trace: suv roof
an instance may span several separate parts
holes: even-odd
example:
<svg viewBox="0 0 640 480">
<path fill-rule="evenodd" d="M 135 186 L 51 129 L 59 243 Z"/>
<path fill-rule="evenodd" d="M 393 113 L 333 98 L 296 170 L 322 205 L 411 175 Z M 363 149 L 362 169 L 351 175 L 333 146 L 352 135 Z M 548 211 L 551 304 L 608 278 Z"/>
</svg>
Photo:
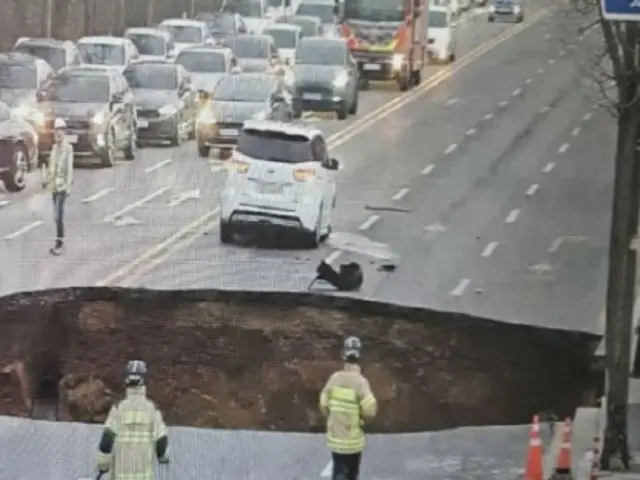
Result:
<svg viewBox="0 0 640 480">
<path fill-rule="evenodd" d="M 52 38 L 40 37 L 36 38 L 28 37 L 21 37 L 15 42 L 14 47 L 25 44 L 38 45 L 42 45 L 65 48 L 72 41 L 66 40 L 61 40 Z"/>
<path fill-rule="evenodd" d="M 114 74 L 114 70 L 108 66 L 96 65 L 81 65 L 77 66 L 71 66 L 63 68 L 59 73 L 69 76 L 94 75 L 97 76 L 108 76 Z"/>
<path fill-rule="evenodd" d="M 311 126 L 282 122 L 262 120 L 248 120 L 244 122 L 243 130 L 251 129 L 254 130 L 274 132 L 283 133 L 289 135 L 303 136 L 310 140 L 319 136 L 323 137 L 322 132 L 318 129 Z"/>
</svg>

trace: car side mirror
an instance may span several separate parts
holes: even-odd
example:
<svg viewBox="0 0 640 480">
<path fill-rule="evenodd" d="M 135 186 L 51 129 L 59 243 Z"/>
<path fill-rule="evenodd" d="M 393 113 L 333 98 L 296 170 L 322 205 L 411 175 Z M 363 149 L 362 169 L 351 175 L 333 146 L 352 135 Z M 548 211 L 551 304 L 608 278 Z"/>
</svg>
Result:
<svg viewBox="0 0 640 480">
<path fill-rule="evenodd" d="M 339 170 L 340 166 L 340 164 L 338 160 L 334 158 L 329 158 L 325 164 L 325 168 L 329 170 L 335 171 Z"/>
</svg>

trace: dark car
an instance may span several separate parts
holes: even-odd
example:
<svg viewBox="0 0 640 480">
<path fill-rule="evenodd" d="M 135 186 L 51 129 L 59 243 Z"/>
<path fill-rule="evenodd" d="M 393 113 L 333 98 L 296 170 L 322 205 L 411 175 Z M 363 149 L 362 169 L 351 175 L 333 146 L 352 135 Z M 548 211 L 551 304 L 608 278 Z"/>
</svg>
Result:
<svg viewBox="0 0 640 480">
<path fill-rule="evenodd" d="M 42 126 L 44 119 L 37 109 L 36 92 L 43 85 L 55 74 L 54 70 L 48 63 L 41 59 L 28 54 L 12 52 L 0 54 L 0 100 L 12 109 L 15 114 L 21 116 L 37 128 Z"/>
<path fill-rule="evenodd" d="M 513 21 L 520 24 L 524 19 L 524 4 L 519 0 L 493 0 L 488 8 L 488 22 L 503 21 Z"/>
<path fill-rule="evenodd" d="M 229 45 L 235 57 L 238 61 L 238 65 L 244 73 L 253 73 L 270 72 L 279 60 L 278 51 L 272 37 L 268 35 L 237 35 L 230 39 Z"/>
<path fill-rule="evenodd" d="M 187 78 L 187 73 L 181 65 L 171 64 L 145 63 L 134 63 L 126 67 L 123 73 L 133 94 L 137 113 L 138 141 L 167 141 L 174 146 L 178 145 L 184 140 L 194 137 L 196 106 L 196 92 L 191 86 Z"/>
<path fill-rule="evenodd" d="M 278 23 L 286 23 L 299 26 L 302 30 L 302 37 L 308 37 L 323 36 L 323 29 L 322 20 L 316 16 L 302 15 L 295 15 L 293 16 L 287 16 L 277 19 Z"/>
<path fill-rule="evenodd" d="M 8 192 L 17 192 L 23 190 L 26 185 L 28 172 L 36 169 L 38 154 L 38 142 L 37 134 L 33 127 L 21 117 L 14 114 L 6 104 L 0 102 L 0 178 Z"/>
<path fill-rule="evenodd" d="M 200 114 L 197 121 L 196 134 L 198 152 L 201 157 L 208 157 L 211 148 L 218 148 L 225 154 L 236 145 L 238 136 L 244 122 L 252 118 L 264 120 L 291 121 L 294 117 L 291 95 L 283 87 L 281 81 L 274 75 L 263 73 L 240 73 L 226 76 L 219 83 L 213 95 L 211 103 L 207 104 Z"/>
<path fill-rule="evenodd" d="M 296 52 L 296 57 L 293 69 L 294 83 L 294 108 L 297 116 L 302 110 L 323 111 L 335 111 L 339 119 L 346 119 L 349 114 L 356 114 L 358 106 L 358 72 L 357 65 L 351 56 L 346 42 L 341 39 L 332 39 L 316 37 L 302 39 Z"/>
<path fill-rule="evenodd" d="M 67 40 L 59 40 L 51 38 L 36 38 L 22 37 L 17 41 L 12 50 L 18 52 L 31 55 L 40 58 L 45 61 L 56 71 L 68 66 L 78 65 L 82 63 L 80 53 L 74 42 Z"/>
<path fill-rule="evenodd" d="M 87 65 L 64 69 L 38 92 L 39 108 L 46 118 L 45 127 L 39 133 L 39 144 L 41 152 L 50 153 L 53 140 L 53 123 L 55 118 L 63 118 L 67 125 L 67 137 L 74 147 L 74 154 L 85 156 L 97 156 L 103 166 L 110 167 L 114 165 L 116 153 L 122 151 L 126 160 L 133 160 L 135 156 L 137 133 L 134 98 L 126 80 L 119 71 Z"/>
<path fill-rule="evenodd" d="M 196 20 L 204 21 L 207 25 L 215 46 L 216 45 L 221 46 L 225 44 L 226 40 L 230 37 L 237 34 L 244 34 L 248 33 L 247 27 L 241 15 L 233 12 L 217 12 L 213 13 L 203 12 L 196 15 Z"/>
</svg>

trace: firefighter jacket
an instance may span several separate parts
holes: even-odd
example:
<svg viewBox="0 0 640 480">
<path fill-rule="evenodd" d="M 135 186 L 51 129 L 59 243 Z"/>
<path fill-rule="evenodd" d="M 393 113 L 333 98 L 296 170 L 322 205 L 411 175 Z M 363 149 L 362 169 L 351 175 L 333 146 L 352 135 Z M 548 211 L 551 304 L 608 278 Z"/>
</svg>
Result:
<svg viewBox="0 0 640 480">
<path fill-rule="evenodd" d="M 327 418 L 327 430 L 326 435 L 328 446 L 333 453 L 348 454 L 362 452 L 365 445 L 364 433 L 362 429 L 365 419 L 371 419 L 375 417 L 377 409 L 377 402 L 370 388 L 369 382 L 361 373 L 360 366 L 352 364 L 346 364 L 343 370 L 334 373 L 327 382 L 320 396 L 320 409 Z"/>
<path fill-rule="evenodd" d="M 69 191 L 73 182 L 74 156 L 73 146 L 67 140 L 63 140 L 61 144 L 55 143 L 52 148 L 49 161 L 49 166 L 47 182 L 52 192 Z"/>
<path fill-rule="evenodd" d="M 154 480 L 155 476 L 154 472 L 155 456 L 162 462 L 168 461 L 168 433 L 161 413 L 146 395 L 146 387 L 140 386 L 127 388 L 125 399 L 112 407 L 106 420 L 99 450 L 99 468 L 101 472 L 111 471 L 111 480 Z"/>
</svg>

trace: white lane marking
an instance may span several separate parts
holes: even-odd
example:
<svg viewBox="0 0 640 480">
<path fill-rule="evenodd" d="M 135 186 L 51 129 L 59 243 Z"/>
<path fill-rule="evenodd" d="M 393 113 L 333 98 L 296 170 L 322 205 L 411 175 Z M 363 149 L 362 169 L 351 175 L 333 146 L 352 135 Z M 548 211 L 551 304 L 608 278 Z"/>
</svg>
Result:
<svg viewBox="0 0 640 480">
<path fill-rule="evenodd" d="M 591 113 L 586 113 L 582 118 L 583 121 L 589 121 L 593 116 L 593 114 Z"/>
<path fill-rule="evenodd" d="M 380 215 L 372 215 L 360 225 L 359 229 L 360 231 L 364 231 L 369 229 L 380 219 Z"/>
<path fill-rule="evenodd" d="M 515 97 L 519 96 L 522 92 L 522 90 L 523 89 L 519 88 L 517 89 L 512 92 L 512 96 Z"/>
<path fill-rule="evenodd" d="M 551 108 L 548 106 L 543 106 L 539 111 L 540 114 L 544 114 L 548 112 Z"/>
<path fill-rule="evenodd" d="M 162 167 L 171 163 L 172 163 L 172 159 L 166 159 L 153 165 L 145 169 L 145 173 L 150 173 Z"/>
<path fill-rule="evenodd" d="M 325 263 L 330 264 L 337 260 L 342 254 L 344 252 L 341 250 L 336 250 L 326 257 L 324 260 Z"/>
<path fill-rule="evenodd" d="M 508 215 L 505 219 L 505 223 L 514 223 L 517 219 L 519 217 L 520 211 L 519 209 L 514 209 L 510 211 Z"/>
<path fill-rule="evenodd" d="M 217 165 L 215 166 L 211 166 L 210 169 L 212 173 L 216 174 L 223 171 L 227 170 L 227 166 L 221 165 Z"/>
<path fill-rule="evenodd" d="M 571 135 L 575 137 L 579 135 L 581 131 L 581 128 L 579 127 L 577 127 L 572 130 Z"/>
<path fill-rule="evenodd" d="M 549 65 L 551 65 L 555 64 L 555 60 L 553 59 L 549 59 L 548 62 Z"/>
<path fill-rule="evenodd" d="M 433 164 L 429 164 L 419 173 L 422 175 L 428 175 L 435 169 L 435 165 Z"/>
<path fill-rule="evenodd" d="M 551 38 L 553 36 L 550 34 L 545 34 L 544 39 L 547 40 Z"/>
<path fill-rule="evenodd" d="M 504 100 L 500 102 L 499 103 L 499 107 L 503 108 L 507 106 L 508 105 L 508 101 Z"/>
<path fill-rule="evenodd" d="M 451 106 L 459 102 L 459 99 L 455 98 L 450 98 L 450 99 L 446 101 L 445 105 L 447 106 Z"/>
<path fill-rule="evenodd" d="M 109 187 L 99 191 L 94 194 L 82 199 L 82 203 L 89 203 L 94 201 L 107 195 L 115 190 L 115 187 Z"/>
<path fill-rule="evenodd" d="M 498 242 L 492 242 L 488 243 L 482 252 L 481 256 L 486 258 L 490 257 L 498 245 Z"/>
<path fill-rule="evenodd" d="M 333 472 L 333 465 L 332 461 L 329 461 L 329 462 L 324 468 L 320 474 L 320 477 L 326 478 L 331 476 Z"/>
<path fill-rule="evenodd" d="M 400 190 L 391 198 L 396 201 L 399 200 L 401 200 L 408 192 L 409 194 L 410 189 L 408 188 L 404 188 Z"/>
<path fill-rule="evenodd" d="M 543 169 L 544 174 L 545 173 L 548 173 L 552 171 L 555 167 L 555 163 L 551 162 L 548 162 Z"/>
<path fill-rule="evenodd" d="M 12 240 L 36 228 L 40 226 L 44 223 L 42 220 L 38 220 L 16 231 L 6 235 L 3 238 L 6 240 Z"/>
<path fill-rule="evenodd" d="M 436 165 L 430 164 L 429 164 L 419 173 L 422 175 L 428 175 L 434 170 L 435 166 Z"/>
<path fill-rule="evenodd" d="M 561 57 L 565 55 L 566 53 L 566 51 L 565 50 L 561 50 L 559 53 L 559 57 L 560 55 Z"/>
<path fill-rule="evenodd" d="M 11 202 L 8 200 L 0 200 L 0 207 L 4 207 L 10 204 Z"/>
<path fill-rule="evenodd" d="M 528 78 L 525 80 L 525 84 L 530 84 L 533 80 L 533 78 Z"/>
<path fill-rule="evenodd" d="M 544 68 L 540 68 L 537 70 L 537 74 L 542 74 L 545 70 Z"/>
<path fill-rule="evenodd" d="M 491 120 L 493 117 L 493 113 L 489 113 L 485 115 L 484 114 L 484 119 L 487 120 Z"/>
<path fill-rule="evenodd" d="M 446 148 L 444 152 L 444 155 L 448 155 L 455 151 L 457 148 L 457 144 L 455 143 L 453 143 Z"/>
<path fill-rule="evenodd" d="M 537 184 L 533 184 L 531 185 L 530 185 L 526 192 L 526 196 L 532 196 L 536 193 L 539 188 L 539 185 Z"/>
<path fill-rule="evenodd" d="M 196 200 L 200 198 L 200 189 L 193 189 L 173 196 L 169 204 L 170 207 L 174 207 L 188 200 Z"/>
<path fill-rule="evenodd" d="M 475 134 L 476 133 L 476 129 L 474 128 L 468 129 L 465 133 L 466 136 L 471 136 Z"/>
<path fill-rule="evenodd" d="M 142 205 L 147 202 L 156 198 L 162 195 L 168 191 L 170 187 L 164 187 L 124 207 L 118 211 L 108 216 L 104 217 L 103 222 L 110 222 L 121 216 L 126 213 Z"/>
<path fill-rule="evenodd" d="M 569 143 L 564 143 L 558 148 L 558 152 L 559 154 L 563 154 L 569 149 L 570 145 Z"/>
<path fill-rule="evenodd" d="M 461 280 L 457 286 L 451 291 L 451 295 L 454 296 L 461 296 L 469 285 L 470 281 L 470 280 L 466 278 Z"/>
</svg>

